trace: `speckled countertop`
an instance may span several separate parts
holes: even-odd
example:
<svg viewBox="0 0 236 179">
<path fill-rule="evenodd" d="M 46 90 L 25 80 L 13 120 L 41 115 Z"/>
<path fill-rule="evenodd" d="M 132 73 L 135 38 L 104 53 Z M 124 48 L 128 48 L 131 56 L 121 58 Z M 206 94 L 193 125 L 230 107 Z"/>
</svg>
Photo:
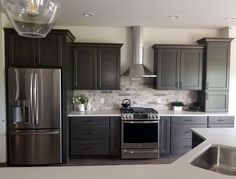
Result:
<svg viewBox="0 0 236 179">
<path fill-rule="evenodd" d="M 201 112 L 194 112 L 188 111 L 176 112 L 172 110 L 169 110 L 165 111 L 158 111 L 161 117 L 162 116 L 223 116 L 232 115 L 228 113 L 219 113 Z M 73 111 L 70 113 L 69 113 L 68 117 L 75 117 L 92 116 L 120 116 L 121 114 L 119 109 L 115 110 L 113 110 L 89 111 L 81 112 L 77 111 Z"/>
<path fill-rule="evenodd" d="M 207 128 L 205 129 L 192 129 L 198 134 L 206 139 L 205 141 L 187 153 L 171 164 L 164 164 L 128 165 L 96 166 L 74 166 L 40 167 L 6 167 L 0 168 L 0 177 L 4 179 L 40 179 L 44 178 L 57 179 L 71 179 L 73 178 L 82 179 L 145 179 L 143 178 L 152 179 L 159 179 L 157 178 L 166 179 L 190 179 L 232 179 L 236 176 L 229 176 L 220 174 L 196 167 L 192 166 L 190 163 L 198 153 L 204 150 L 213 144 L 218 144 L 236 147 L 236 129 L 225 129 Z"/>
</svg>

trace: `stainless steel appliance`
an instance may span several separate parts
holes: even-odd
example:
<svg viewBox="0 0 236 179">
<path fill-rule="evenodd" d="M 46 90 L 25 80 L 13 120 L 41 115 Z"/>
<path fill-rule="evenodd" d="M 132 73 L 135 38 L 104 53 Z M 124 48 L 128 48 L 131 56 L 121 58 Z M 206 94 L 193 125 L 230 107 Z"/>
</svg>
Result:
<svg viewBox="0 0 236 179">
<path fill-rule="evenodd" d="M 121 108 L 121 117 L 122 123 L 121 132 L 122 130 L 121 139 L 121 158 L 124 159 L 147 158 L 159 158 L 159 124 L 160 118 L 157 111 L 151 108 L 135 108 L 127 109 Z"/>
<path fill-rule="evenodd" d="M 54 164 L 62 162 L 61 141 L 61 69 L 37 69 L 15 68 L 9 68 L 8 71 L 8 152 L 8 161 L 10 165 L 33 165 Z"/>
</svg>

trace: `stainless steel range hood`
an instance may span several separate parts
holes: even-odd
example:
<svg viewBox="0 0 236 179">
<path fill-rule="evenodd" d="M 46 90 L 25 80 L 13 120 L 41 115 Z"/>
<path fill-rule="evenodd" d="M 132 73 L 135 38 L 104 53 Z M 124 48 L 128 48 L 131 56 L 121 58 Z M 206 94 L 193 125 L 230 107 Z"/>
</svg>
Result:
<svg viewBox="0 0 236 179">
<path fill-rule="evenodd" d="M 128 70 L 126 71 L 122 74 L 123 76 L 136 77 L 156 77 L 147 67 L 143 65 L 143 27 L 139 26 L 133 26 L 132 29 L 132 63 Z"/>
</svg>

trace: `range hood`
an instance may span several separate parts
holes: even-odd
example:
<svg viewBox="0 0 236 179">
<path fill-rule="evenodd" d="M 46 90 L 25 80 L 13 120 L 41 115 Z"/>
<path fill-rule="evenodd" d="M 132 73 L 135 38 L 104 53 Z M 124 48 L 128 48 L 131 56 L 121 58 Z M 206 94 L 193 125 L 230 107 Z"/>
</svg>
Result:
<svg viewBox="0 0 236 179">
<path fill-rule="evenodd" d="M 132 29 L 132 63 L 128 70 L 126 71 L 122 74 L 123 76 L 136 77 L 140 78 L 143 77 L 156 77 L 147 67 L 143 65 L 143 27 L 139 26 L 133 26 Z"/>
</svg>

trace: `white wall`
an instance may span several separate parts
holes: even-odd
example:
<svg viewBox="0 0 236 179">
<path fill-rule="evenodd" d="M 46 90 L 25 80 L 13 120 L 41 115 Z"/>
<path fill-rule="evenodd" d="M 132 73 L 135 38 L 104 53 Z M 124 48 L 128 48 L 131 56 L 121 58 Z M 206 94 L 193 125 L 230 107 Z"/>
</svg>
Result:
<svg viewBox="0 0 236 179">
<path fill-rule="evenodd" d="M 5 78 L 4 59 L 3 38 L 2 19 L 2 15 L 0 12 L 0 163 L 6 161 L 6 134 L 5 136 L 6 131 L 6 127 L 5 123 L 6 119 L 5 108 Z"/>
</svg>

